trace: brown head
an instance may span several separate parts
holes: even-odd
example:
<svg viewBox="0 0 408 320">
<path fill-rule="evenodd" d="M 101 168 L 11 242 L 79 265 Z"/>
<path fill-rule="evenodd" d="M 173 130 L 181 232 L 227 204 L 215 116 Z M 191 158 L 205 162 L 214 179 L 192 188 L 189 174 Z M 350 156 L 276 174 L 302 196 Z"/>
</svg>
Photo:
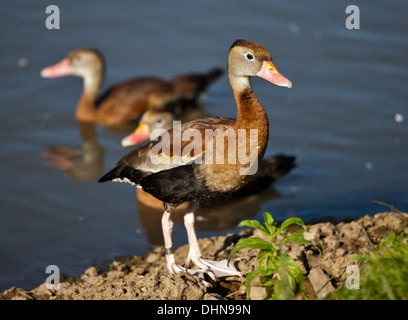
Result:
<svg viewBox="0 0 408 320">
<path fill-rule="evenodd" d="M 144 113 L 139 122 L 139 124 L 135 131 L 122 139 L 121 143 L 123 147 L 127 147 L 136 145 L 152 138 L 158 137 L 154 134 L 156 129 L 163 130 L 170 130 L 173 126 L 173 122 L 175 119 L 174 115 L 170 112 L 159 110 L 152 109 L 144 112 Z"/>
<path fill-rule="evenodd" d="M 89 81 L 98 81 L 101 85 L 104 73 L 104 60 L 102 54 L 97 51 L 98 50 L 87 48 L 81 48 L 72 51 L 62 60 L 56 64 L 45 68 L 41 72 L 41 76 L 45 78 L 53 78 L 71 75 L 78 76 L 84 78 L 85 83 Z"/>
<path fill-rule="evenodd" d="M 279 73 L 273 63 L 271 53 L 262 46 L 256 43 L 246 40 L 239 39 L 233 43 L 230 49 L 228 59 L 228 75 L 232 86 L 238 89 L 243 85 L 247 85 L 249 77 L 254 76 L 259 76 L 279 86 L 284 86 L 290 88 L 292 87 L 292 82 Z"/>
</svg>

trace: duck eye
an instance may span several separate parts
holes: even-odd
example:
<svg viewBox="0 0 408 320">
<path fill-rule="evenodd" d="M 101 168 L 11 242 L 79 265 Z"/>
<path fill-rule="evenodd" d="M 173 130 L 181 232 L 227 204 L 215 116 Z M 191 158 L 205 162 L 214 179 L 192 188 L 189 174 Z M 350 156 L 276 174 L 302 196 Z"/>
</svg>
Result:
<svg viewBox="0 0 408 320">
<path fill-rule="evenodd" d="M 256 58 L 252 55 L 254 54 L 248 53 L 246 53 L 245 56 L 247 60 L 252 61 Z"/>
<path fill-rule="evenodd" d="M 164 121 L 164 119 L 163 118 L 159 118 L 156 122 L 157 125 L 162 125 Z"/>
<path fill-rule="evenodd" d="M 74 61 L 79 63 L 82 62 L 83 58 L 82 55 L 77 55 L 74 57 Z"/>
</svg>

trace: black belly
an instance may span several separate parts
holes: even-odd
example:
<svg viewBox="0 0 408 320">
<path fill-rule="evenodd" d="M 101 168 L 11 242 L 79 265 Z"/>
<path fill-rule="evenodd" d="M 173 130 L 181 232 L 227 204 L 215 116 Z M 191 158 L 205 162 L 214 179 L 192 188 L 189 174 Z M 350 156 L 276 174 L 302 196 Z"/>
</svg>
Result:
<svg viewBox="0 0 408 320">
<path fill-rule="evenodd" d="M 141 184 L 143 190 L 151 194 L 158 199 L 164 202 L 174 204 L 180 204 L 187 201 L 193 201 L 197 203 L 215 201 L 227 196 L 231 193 L 227 192 L 212 191 L 206 186 L 206 182 L 204 178 L 197 178 L 194 171 L 195 164 L 191 164 L 157 172 L 145 177 L 142 179 Z"/>
</svg>

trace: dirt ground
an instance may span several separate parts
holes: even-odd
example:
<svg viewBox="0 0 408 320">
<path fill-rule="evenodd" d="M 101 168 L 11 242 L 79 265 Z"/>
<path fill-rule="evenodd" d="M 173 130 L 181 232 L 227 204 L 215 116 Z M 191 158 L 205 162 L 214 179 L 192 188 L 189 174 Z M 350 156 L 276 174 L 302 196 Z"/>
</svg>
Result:
<svg viewBox="0 0 408 320">
<path fill-rule="evenodd" d="M 143 256 L 126 257 L 113 261 L 108 269 L 89 267 L 80 277 L 61 280 L 59 289 L 49 290 L 44 283 L 36 288 L 29 290 L 13 287 L 0 294 L 0 300 L 22 299 L 27 300 L 132 300 L 246 300 L 245 278 L 236 276 L 217 280 L 209 287 L 200 282 L 197 277 L 186 274 L 171 275 L 167 271 L 163 248 L 161 247 Z M 290 245 L 286 248 L 289 255 L 295 259 L 305 275 L 304 292 L 310 299 L 323 298 L 334 290 L 337 284 L 343 282 L 348 275 L 344 272 L 347 266 L 354 264 L 353 255 L 372 251 L 372 244 L 380 243 L 391 230 L 397 233 L 408 232 L 408 213 L 385 212 L 370 216 L 365 216 L 349 222 L 321 222 L 310 225 L 311 241 L 320 243 L 323 249 L 321 253 L 315 245 Z M 208 259 L 217 260 L 228 258 L 228 254 L 241 237 L 262 236 L 259 232 L 247 228 L 237 234 L 201 239 L 199 241 L 203 256 Z M 233 257 L 242 259 L 237 263 L 237 268 L 246 274 L 254 269 L 258 249 L 244 249 Z M 263 299 L 267 296 L 265 289 L 254 281 L 251 291 L 251 299 Z M 182 264 L 187 257 L 188 247 L 186 244 L 175 251 L 176 261 Z"/>
</svg>

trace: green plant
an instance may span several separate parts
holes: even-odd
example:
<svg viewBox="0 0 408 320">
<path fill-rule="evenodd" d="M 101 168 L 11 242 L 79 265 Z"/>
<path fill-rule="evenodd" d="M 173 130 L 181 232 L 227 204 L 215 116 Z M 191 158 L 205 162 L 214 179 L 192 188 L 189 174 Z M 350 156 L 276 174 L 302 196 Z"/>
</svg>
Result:
<svg viewBox="0 0 408 320">
<path fill-rule="evenodd" d="M 397 299 L 408 300 L 408 271 L 407 267 L 408 263 L 408 250 L 407 241 L 408 235 L 404 233 L 399 235 L 391 231 L 384 240 L 382 244 L 374 248 L 372 252 L 357 257 L 361 271 L 359 278 L 360 282 L 359 289 L 352 290 L 348 289 L 345 285 L 340 287 L 337 292 L 332 295 L 331 299 L 358 300 L 362 299 L 383 300 L 393 300 Z"/>
<path fill-rule="evenodd" d="M 288 299 L 293 298 L 301 291 L 303 282 L 303 275 L 300 268 L 293 259 L 284 252 L 281 246 L 283 244 L 291 244 L 295 243 L 308 244 L 310 242 L 304 238 L 304 232 L 308 230 L 302 219 L 294 217 L 286 220 L 279 227 L 270 214 L 265 211 L 263 224 L 255 220 L 244 220 L 238 225 L 259 229 L 266 237 L 267 241 L 257 237 L 252 237 L 240 240 L 231 251 L 229 259 L 237 252 L 247 247 L 260 249 L 257 258 L 257 264 L 255 269 L 246 275 L 246 286 L 248 298 L 250 295 L 250 286 L 253 280 L 259 277 L 261 284 L 267 288 L 271 299 Z M 302 228 L 291 233 L 286 233 L 288 226 L 297 225 Z"/>
</svg>

